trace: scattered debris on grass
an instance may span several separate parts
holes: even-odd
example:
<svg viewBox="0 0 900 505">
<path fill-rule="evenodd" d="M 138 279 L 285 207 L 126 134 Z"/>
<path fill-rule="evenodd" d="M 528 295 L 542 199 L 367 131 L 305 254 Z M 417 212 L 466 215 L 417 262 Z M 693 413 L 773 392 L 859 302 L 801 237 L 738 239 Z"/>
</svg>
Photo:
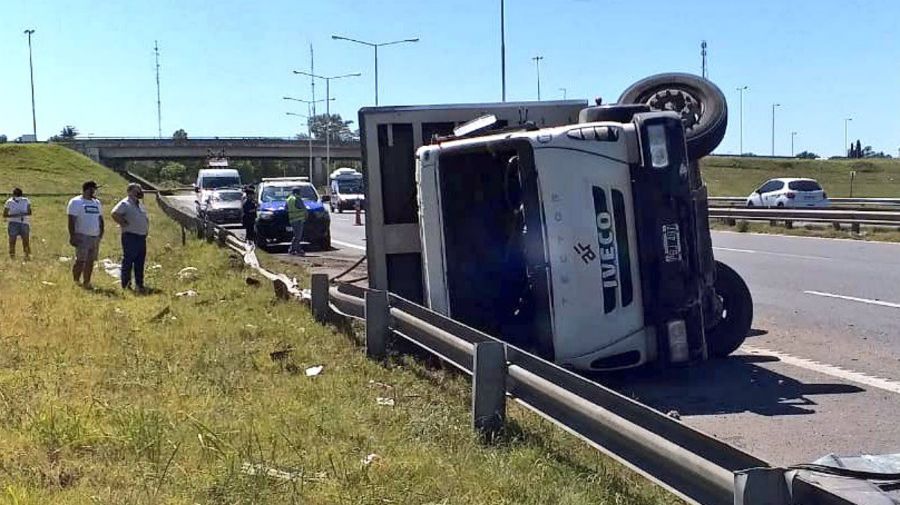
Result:
<svg viewBox="0 0 900 505">
<path fill-rule="evenodd" d="M 116 279 L 120 279 L 121 275 L 121 265 L 112 261 L 112 260 L 108 258 L 104 258 L 99 261 L 101 266 L 108 275 Z"/>
<path fill-rule="evenodd" d="M 197 292 L 193 290 L 188 290 L 184 291 L 175 293 L 176 298 L 177 297 L 194 297 L 199 296 Z"/>
<path fill-rule="evenodd" d="M 391 406 L 391 407 L 395 406 L 395 401 L 393 398 L 381 397 L 377 397 L 376 402 L 378 406 Z"/>
<path fill-rule="evenodd" d="M 311 377 L 318 376 L 323 370 L 324 366 L 320 365 L 316 366 L 310 367 L 305 370 L 305 373 L 307 377 Z"/>
<path fill-rule="evenodd" d="M 41 281 L 41 285 L 42 284 L 46 286 L 55 286 L 56 284 L 52 282 L 48 281 Z"/>
<path fill-rule="evenodd" d="M 60 255 L 59 260 L 61 263 L 66 263 L 71 261 L 73 259 L 70 257 L 65 256 L 61 256 Z"/>
<path fill-rule="evenodd" d="M 199 270 L 195 267 L 190 266 L 182 269 L 175 276 L 180 280 L 193 280 L 197 278 L 199 274 Z"/>
<path fill-rule="evenodd" d="M 244 462 L 241 469 L 242 474 L 254 476 L 265 476 L 273 479 L 294 482 L 304 479 L 311 481 L 323 480 L 328 477 L 326 472 L 317 472 L 314 474 L 305 476 L 301 471 L 283 470 L 257 463 L 255 464 Z"/>
<path fill-rule="evenodd" d="M 164 308 L 150 319 L 149 321 L 153 322 L 161 320 L 171 312 L 170 306 L 167 306 Z M 174 320 L 174 315 L 173 318 Z"/>
<path fill-rule="evenodd" d="M 371 453 L 364 458 L 363 457 L 362 464 L 367 466 L 382 460 L 382 457 L 375 453 Z"/>
</svg>

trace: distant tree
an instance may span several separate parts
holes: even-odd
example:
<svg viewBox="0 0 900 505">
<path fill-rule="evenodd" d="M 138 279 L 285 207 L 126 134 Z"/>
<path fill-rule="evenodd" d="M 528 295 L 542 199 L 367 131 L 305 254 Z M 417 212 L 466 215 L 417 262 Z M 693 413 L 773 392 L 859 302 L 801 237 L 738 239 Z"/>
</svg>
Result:
<svg viewBox="0 0 900 505">
<path fill-rule="evenodd" d="M 310 138 L 309 134 L 305 133 L 299 133 L 294 136 L 295 140 L 307 140 Z"/>
<path fill-rule="evenodd" d="M 187 173 L 187 169 L 183 164 L 176 162 L 167 162 L 160 170 L 160 178 L 164 181 L 172 181 L 181 182 Z"/>
<path fill-rule="evenodd" d="M 9 140 L 8 139 L 6 135 L 4 134 L 0 134 L 0 144 L 5 143 Z"/>
<path fill-rule="evenodd" d="M 61 142 L 65 142 L 73 140 L 76 138 L 79 132 L 74 126 L 66 125 L 60 132 L 60 133 L 50 138 L 51 141 Z"/>
<path fill-rule="evenodd" d="M 354 121 L 350 120 L 344 121 L 339 114 L 321 114 L 315 116 L 309 120 L 309 126 L 314 139 L 319 140 L 325 140 L 325 131 L 330 131 L 331 135 L 331 141 L 338 144 L 352 142 L 358 140 L 358 135 L 354 135 L 350 128 Z"/>
<path fill-rule="evenodd" d="M 801 159 L 816 159 L 820 156 L 812 152 L 806 151 L 804 151 L 796 155 L 796 158 Z"/>
<path fill-rule="evenodd" d="M 859 139 L 856 141 L 855 148 L 855 158 L 861 158 L 862 156 L 862 149 L 860 140 Z"/>
<path fill-rule="evenodd" d="M 183 129 L 179 129 L 174 132 L 172 136 L 173 140 L 179 141 L 186 140 L 188 139 L 188 135 L 186 131 Z"/>
<path fill-rule="evenodd" d="M 747 153 L 742 153 L 741 156 L 748 157 L 753 157 L 757 156 L 755 153 L 751 152 L 745 152 Z"/>
</svg>

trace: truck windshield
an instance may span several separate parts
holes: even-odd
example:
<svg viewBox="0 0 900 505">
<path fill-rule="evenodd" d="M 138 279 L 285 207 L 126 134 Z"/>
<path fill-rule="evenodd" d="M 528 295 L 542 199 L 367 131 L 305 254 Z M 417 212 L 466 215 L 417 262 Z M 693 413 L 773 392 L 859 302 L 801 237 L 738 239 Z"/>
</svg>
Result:
<svg viewBox="0 0 900 505">
<path fill-rule="evenodd" d="M 204 177 L 202 180 L 202 188 L 207 189 L 211 189 L 225 187 L 240 187 L 240 178 L 233 176 L 217 176 L 215 177 Z"/>
<path fill-rule="evenodd" d="M 349 194 L 357 194 L 362 193 L 362 179 L 355 179 L 353 180 L 338 180 L 337 182 L 340 193 Z"/>
<path fill-rule="evenodd" d="M 544 231 L 530 146 L 510 146 L 483 151 L 440 154 L 439 173 L 446 267 L 446 279 L 449 308 L 452 317 L 481 330 L 526 348 L 543 350 L 542 342 L 549 337 L 549 295 L 547 291 L 543 239 Z M 520 154 L 529 161 L 520 161 Z"/>
<path fill-rule="evenodd" d="M 260 195 L 261 201 L 265 203 L 281 201 L 285 201 L 292 192 L 294 186 L 265 186 Z M 317 196 L 314 188 L 310 185 L 305 185 L 303 186 L 295 186 L 300 188 L 301 196 L 304 200 L 317 200 Z"/>
</svg>

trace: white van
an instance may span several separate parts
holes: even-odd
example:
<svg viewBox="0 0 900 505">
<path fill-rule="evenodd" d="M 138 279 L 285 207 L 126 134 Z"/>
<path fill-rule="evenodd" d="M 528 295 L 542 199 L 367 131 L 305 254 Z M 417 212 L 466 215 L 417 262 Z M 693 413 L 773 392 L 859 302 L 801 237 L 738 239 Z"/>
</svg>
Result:
<svg viewBox="0 0 900 505">
<path fill-rule="evenodd" d="M 346 209 L 350 210 L 355 208 L 357 204 L 362 208 L 364 206 L 365 198 L 363 188 L 363 174 L 351 168 L 339 168 L 330 174 L 329 178 L 330 184 L 330 208 L 333 213 L 336 208 L 339 213 Z"/>
<path fill-rule="evenodd" d="M 208 168 L 199 170 L 196 181 L 194 185 L 194 190 L 196 194 L 195 204 L 198 216 L 201 212 L 201 202 L 207 201 L 212 192 L 218 189 L 227 188 L 241 188 L 241 181 L 239 173 L 236 169 L 224 168 Z"/>
</svg>

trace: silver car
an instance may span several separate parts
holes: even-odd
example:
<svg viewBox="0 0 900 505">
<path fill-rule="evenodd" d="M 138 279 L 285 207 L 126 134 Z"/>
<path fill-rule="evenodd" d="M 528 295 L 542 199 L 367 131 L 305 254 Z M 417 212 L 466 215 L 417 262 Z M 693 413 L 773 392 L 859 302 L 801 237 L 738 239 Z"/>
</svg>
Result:
<svg viewBox="0 0 900 505">
<path fill-rule="evenodd" d="M 242 216 L 242 191 L 235 189 L 216 189 L 216 190 L 205 192 L 204 197 L 199 204 L 198 214 L 201 219 L 207 219 L 212 222 L 220 224 L 225 223 L 237 223 L 241 222 Z"/>
</svg>

